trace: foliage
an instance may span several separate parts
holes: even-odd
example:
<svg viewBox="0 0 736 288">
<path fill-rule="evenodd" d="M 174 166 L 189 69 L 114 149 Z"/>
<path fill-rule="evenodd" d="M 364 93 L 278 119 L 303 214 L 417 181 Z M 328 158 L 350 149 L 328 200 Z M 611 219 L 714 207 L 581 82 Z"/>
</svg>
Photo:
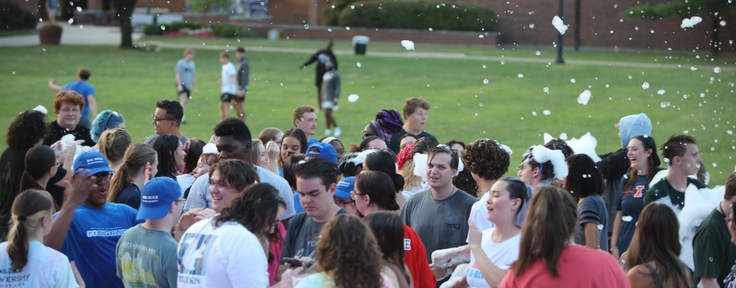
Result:
<svg viewBox="0 0 736 288">
<path fill-rule="evenodd" d="M 216 35 L 220 37 L 233 38 L 231 37 L 249 38 L 253 38 L 257 37 L 257 34 L 251 31 L 247 27 L 239 26 L 235 26 L 227 24 L 216 25 L 219 26 L 217 30 L 215 30 L 215 25 L 213 24 L 212 28 Z"/>
<path fill-rule="evenodd" d="M 339 19 L 341 11 L 349 5 L 353 3 L 360 1 L 358 0 L 332 0 L 332 5 L 326 7 L 322 10 L 321 15 L 322 24 L 328 26 L 337 26 Z"/>
<path fill-rule="evenodd" d="M 354 8 L 346 8 L 342 10 L 338 22 L 339 26 L 381 28 L 410 29 L 426 30 L 430 28 L 434 30 L 481 31 L 494 31 L 498 25 L 497 14 L 489 8 L 481 5 L 440 3 L 441 2 L 388 2 L 384 3 L 374 2 L 360 2 L 354 4 Z"/>
<path fill-rule="evenodd" d="M 167 32 L 178 31 L 185 29 L 195 30 L 205 27 L 203 24 L 195 23 L 175 22 L 170 24 L 151 24 L 144 26 L 143 31 L 144 35 L 162 35 Z M 226 23 L 213 23 L 210 28 L 215 35 L 219 37 L 224 37 L 228 38 L 232 37 L 249 38 L 253 38 L 257 37 L 257 34 L 251 31 L 246 27 L 242 26 L 236 26 Z"/>
<path fill-rule="evenodd" d="M 31 13 L 21 9 L 18 5 L 12 2 L 6 1 L 0 1 L 0 30 L 11 30 L 32 29 L 36 29 L 37 20 L 35 16 Z"/>
<path fill-rule="evenodd" d="M 192 29 L 190 30 L 200 29 L 205 26 L 199 23 L 179 22 L 174 22 L 170 24 L 148 24 L 143 27 L 143 33 L 146 35 L 162 35 L 168 31 L 178 31 L 184 29 Z"/>
<path fill-rule="evenodd" d="M 189 0 L 189 5 L 192 11 L 201 13 L 208 12 L 220 12 L 227 11 L 232 5 L 232 0 Z"/>
</svg>

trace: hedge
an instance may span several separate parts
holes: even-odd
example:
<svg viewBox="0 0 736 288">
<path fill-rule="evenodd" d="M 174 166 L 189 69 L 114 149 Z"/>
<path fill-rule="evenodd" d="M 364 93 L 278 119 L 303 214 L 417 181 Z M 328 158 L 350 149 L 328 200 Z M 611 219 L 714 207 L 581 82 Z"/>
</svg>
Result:
<svg viewBox="0 0 736 288">
<path fill-rule="evenodd" d="M 453 3 L 427 2 L 388 2 L 384 3 L 374 2 L 358 2 L 352 4 L 355 8 L 347 7 L 342 10 L 338 22 L 339 26 L 377 28 L 414 29 L 425 30 L 431 28 L 435 30 L 480 31 L 495 31 L 498 24 L 496 12 L 485 6 Z"/>
<path fill-rule="evenodd" d="M 205 27 L 204 25 L 196 23 L 175 22 L 170 24 L 149 24 L 144 26 L 143 31 L 144 35 L 164 35 L 166 32 L 177 31 L 184 29 L 196 30 Z M 248 27 L 235 26 L 225 23 L 216 23 L 211 25 L 210 28 L 218 37 L 241 37 L 254 38 L 258 35 L 247 28 Z M 161 28 L 163 26 L 163 31 Z"/>
<path fill-rule="evenodd" d="M 14 30 L 29 29 L 27 30 L 35 29 L 38 22 L 35 16 L 29 12 L 21 9 L 17 4 L 11 2 L 3 1 L 0 4 L 0 30 Z"/>
</svg>

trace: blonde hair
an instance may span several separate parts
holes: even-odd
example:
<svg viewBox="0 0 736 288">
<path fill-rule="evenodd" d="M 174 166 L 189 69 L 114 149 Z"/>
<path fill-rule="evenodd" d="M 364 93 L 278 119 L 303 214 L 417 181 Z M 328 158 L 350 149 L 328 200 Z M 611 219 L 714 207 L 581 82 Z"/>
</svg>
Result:
<svg viewBox="0 0 736 288">
<path fill-rule="evenodd" d="M 121 128 L 114 128 L 103 132 L 100 137 L 99 146 L 99 151 L 106 157 L 109 162 L 116 162 L 123 159 L 127 149 L 130 145 L 132 141 L 129 133 L 125 130 Z"/>
<path fill-rule="evenodd" d="M 44 191 L 30 189 L 23 192 L 16 197 L 11 208 L 12 215 L 11 220 L 11 226 L 8 238 L 7 252 L 11 261 L 11 269 L 16 272 L 20 271 L 28 264 L 29 242 L 29 237 L 40 228 L 44 217 L 52 215 L 54 208 L 52 197 L 48 192 Z"/>
</svg>

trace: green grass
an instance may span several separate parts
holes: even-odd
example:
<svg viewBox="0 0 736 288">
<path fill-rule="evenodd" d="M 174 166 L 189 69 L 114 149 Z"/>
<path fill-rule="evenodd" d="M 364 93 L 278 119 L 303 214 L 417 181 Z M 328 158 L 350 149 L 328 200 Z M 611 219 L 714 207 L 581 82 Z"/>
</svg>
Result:
<svg viewBox="0 0 736 288">
<path fill-rule="evenodd" d="M 36 30 L 0 30 L 0 37 L 20 36 L 22 36 L 36 34 Z"/>
<path fill-rule="evenodd" d="M 565 131 L 572 138 L 591 132 L 598 140 L 597 152 L 601 153 L 616 150 L 621 145 L 614 125 L 624 115 L 646 112 L 654 123 L 653 136 L 660 145 L 670 135 L 687 131 L 699 140 L 703 159 L 712 176 L 711 186 L 723 183 L 736 164 L 733 158 L 736 136 L 727 132 L 736 130 L 734 107 L 736 73 L 733 68 L 717 74 L 712 70 L 613 67 L 589 65 L 551 65 L 535 63 L 445 59 L 396 58 L 344 55 L 339 60 L 343 83 L 341 101 L 336 116 L 344 133 L 341 139 L 345 145 L 358 142 L 362 129 L 380 108 L 401 109 L 404 98 L 421 95 L 432 104 L 426 129 L 443 141 L 457 139 L 469 142 L 478 138 L 494 138 L 514 149 L 509 174 L 513 174 L 524 150 L 534 144 L 542 144 L 545 131 L 555 136 Z M 0 83 L 4 83 L 0 98 L 0 127 L 7 127 L 18 112 L 42 104 L 51 109 L 54 95 L 45 83 L 53 76 L 59 84 L 74 81 L 77 68 L 83 65 L 92 71 L 91 83 L 96 86 L 99 109 L 113 109 L 123 114 L 134 141 L 142 141 L 154 131 L 150 123 L 156 100 L 175 99 L 174 66 L 183 49 L 163 49 L 161 53 L 121 50 L 111 47 L 67 46 L 37 47 L 0 48 Z M 310 55 L 293 53 L 249 52 L 252 79 L 246 105 L 249 126 L 254 136 L 265 127 L 291 128 L 292 109 L 301 104 L 316 104 L 313 66 L 300 72 L 296 69 Z M 218 119 L 217 105 L 220 88 L 215 82 L 220 74 L 217 50 L 198 49 L 195 60 L 200 91 L 190 103 L 182 130 L 187 136 L 208 139 Z M 453 52 L 488 50 L 488 55 L 502 54 L 510 57 L 530 51 L 435 46 Z M 300 48 L 320 48 L 321 41 L 249 41 L 244 46 L 284 43 Z M 666 57 L 661 55 L 621 54 L 620 61 L 650 63 L 652 57 Z M 590 57 L 597 60 L 609 58 L 613 53 L 567 53 L 567 59 Z M 586 106 L 577 103 L 576 98 L 586 88 L 594 95 Z M 689 54 L 672 60 L 708 63 Z M 360 99 L 352 104 L 346 100 L 349 94 L 360 94 Z M 369 49 L 388 48 L 392 45 L 371 45 Z M 320 119 L 318 137 L 324 129 L 324 121 Z M 644 91 L 641 84 L 646 81 L 652 87 Z M 336 49 L 350 49 L 341 41 Z M 5 144 L 4 135 L 0 135 L 1 149 Z M 670 106 L 661 109 L 662 102 L 670 102 Z M 543 110 L 550 110 L 552 115 L 544 116 Z M 662 96 L 656 92 L 661 89 L 666 90 Z M 553 59 L 546 51 L 541 55 Z M 542 90 L 549 87 L 549 95 Z M 733 66 L 720 64 L 725 69 Z"/>
</svg>

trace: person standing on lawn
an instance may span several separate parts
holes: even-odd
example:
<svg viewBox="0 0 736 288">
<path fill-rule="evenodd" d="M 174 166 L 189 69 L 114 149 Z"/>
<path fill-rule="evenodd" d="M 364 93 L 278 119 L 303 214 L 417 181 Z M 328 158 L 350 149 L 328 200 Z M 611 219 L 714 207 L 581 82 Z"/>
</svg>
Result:
<svg viewBox="0 0 736 288">
<path fill-rule="evenodd" d="M 331 62 L 327 62 L 325 66 L 327 70 L 323 76 L 324 88 L 324 96 L 321 108 L 324 109 L 326 121 L 326 125 L 325 136 L 329 136 L 333 133 L 330 128 L 334 126 L 334 136 L 338 138 L 341 134 L 341 131 L 332 113 L 337 107 L 337 103 L 341 90 L 341 77 L 337 70 L 334 69 L 334 64 Z"/>
<path fill-rule="evenodd" d="M 437 139 L 433 135 L 425 131 L 424 129 L 428 116 L 428 111 L 430 108 L 430 104 L 424 99 L 420 97 L 414 97 L 410 98 L 407 98 L 403 106 L 403 112 L 405 121 L 400 131 L 391 135 L 390 141 L 387 143 L 389 148 L 395 153 L 399 153 L 399 145 L 402 135 L 409 134 L 416 136 L 417 139 L 424 137 L 431 137 Z"/>
<path fill-rule="evenodd" d="M 187 102 L 191 97 L 192 92 L 197 93 L 196 82 L 194 77 L 196 73 L 195 64 L 192 60 L 193 60 L 195 54 L 194 49 L 188 48 L 184 50 L 184 58 L 178 61 L 175 68 L 176 76 L 176 85 L 179 98 L 183 110 L 185 110 Z M 185 115 L 182 118 L 182 123 L 185 123 Z"/>
<path fill-rule="evenodd" d="M 333 40 L 328 40 L 325 49 L 320 50 L 310 57 L 309 60 L 300 66 L 299 65 L 299 70 L 301 70 L 307 66 L 317 61 L 316 70 L 316 80 L 315 85 L 317 88 L 317 98 L 318 108 L 323 101 L 321 100 L 322 90 L 323 77 L 326 71 L 327 73 L 326 65 L 328 61 L 334 64 L 334 70 L 338 70 L 338 63 L 335 55 L 332 50 L 333 44 Z"/>
<path fill-rule="evenodd" d="M 71 90 L 76 92 L 85 99 L 79 124 L 87 129 L 91 129 L 91 123 L 90 118 L 93 119 L 97 116 L 97 106 L 94 87 L 87 82 L 92 73 L 87 69 L 83 67 L 78 70 L 78 81 L 70 82 L 61 86 L 56 85 L 54 78 L 51 78 L 48 83 L 49 87 L 57 93 L 61 90 Z"/>
<path fill-rule="evenodd" d="M 244 103 L 246 95 L 248 90 L 249 78 L 249 62 L 245 55 L 245 49 L 242 47 L 238 47 L 236 51 L 236 56 L 238 60 L 237 73 L 237 88 L 235 100 L 236 104 L 237 105 L 233 105 L 237 113 L 237 117 L 245 122 L 246 112 L 244 107 Z M 267 143 L 263 143 L 264 145 Z"/>
<path fill-rule="evenodd" d="M 217 84 L 222 84 L 221 92 L 219 110 L 220 108 L 220 117 L 221 121 L 231 116 L 230 110 L 230 106 L 236 107 L 236 111 L 240 114 L 238 116 L 242 121 L 244 116 L 242 100 L 238 101 L 236 97 L 237 90 L 236 86 L 238 82 L 236 79 L 236 70 L 234 65 L 230 61 L 230 57 L 228 52 L 222 52 L 219 59 L 222 66 L 221 78 L 217 80 Z"/>
</svg>

